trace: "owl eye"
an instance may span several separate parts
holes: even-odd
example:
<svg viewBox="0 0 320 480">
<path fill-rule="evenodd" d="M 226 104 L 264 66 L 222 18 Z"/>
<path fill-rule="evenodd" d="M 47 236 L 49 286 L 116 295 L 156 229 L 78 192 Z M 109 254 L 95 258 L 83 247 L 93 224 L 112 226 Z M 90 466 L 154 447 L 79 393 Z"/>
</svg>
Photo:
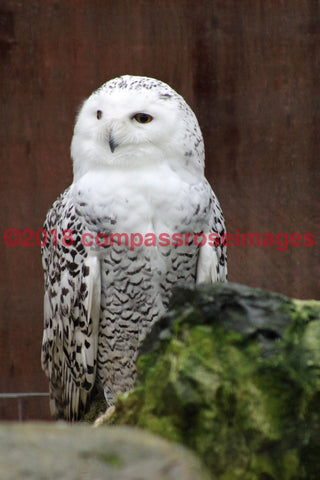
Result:
<svg viewBox="0 0 320 480">
<path fill-rule="evenodd" d="M 102 115 L 102 111 L 101 110 L 97 110 L 96 114 L 97 118 L 97 119 L 101 119 Z"/>
<path fill-rule="evenodd" d="M 145 113 L 136 113 L 132 118 L 136 120 L 139 123 L 143 124 L 150 123 L 153 119 L 154 118 L 150 115 Z"/>
</svg>

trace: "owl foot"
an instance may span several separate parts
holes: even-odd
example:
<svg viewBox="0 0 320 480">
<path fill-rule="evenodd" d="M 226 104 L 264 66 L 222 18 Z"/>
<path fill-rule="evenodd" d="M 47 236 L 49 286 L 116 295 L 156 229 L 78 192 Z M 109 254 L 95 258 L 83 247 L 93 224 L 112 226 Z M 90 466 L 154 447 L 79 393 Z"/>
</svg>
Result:
<svg viewBox="0 0 320 480">
<path fill-rule="evenodd" d="M 116 408 L 113 404 L 112 406 L 109 406 L 105 412 L 98 416 L 94 422 L 93 427 L 95 428 L 99 427 L 105 423 L 107 423 L 110 418 L 112 417 L 116 410 Z"/>
</svg>

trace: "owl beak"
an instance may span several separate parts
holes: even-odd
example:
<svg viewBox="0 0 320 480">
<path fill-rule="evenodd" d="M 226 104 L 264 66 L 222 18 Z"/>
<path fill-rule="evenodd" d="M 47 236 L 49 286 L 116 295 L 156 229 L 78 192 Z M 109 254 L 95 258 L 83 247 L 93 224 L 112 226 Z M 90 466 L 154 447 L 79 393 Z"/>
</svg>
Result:
<svg viewBox="0 0 320 480">
<path fill-rule="evenodd" d="M 110 129 L 109 136 L 109 144 L 111 152 L 114 153 L 115 150 L 119 145 L 115 140 L 112 129 Z"/>
</svg>

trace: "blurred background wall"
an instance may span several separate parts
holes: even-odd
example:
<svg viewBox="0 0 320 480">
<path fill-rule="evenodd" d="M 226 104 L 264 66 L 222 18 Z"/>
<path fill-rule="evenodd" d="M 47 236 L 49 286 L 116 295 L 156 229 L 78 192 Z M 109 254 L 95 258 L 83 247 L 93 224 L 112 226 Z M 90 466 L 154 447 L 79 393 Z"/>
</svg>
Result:
<svg viewBox="0 0 320 480">
<path fill-rule="evenodd" d="M 28 230 L 35 232 L 41 227 L 47 211 L 54 200 L 73 180 L 69 149 L 75 116 L 80 103 L 95 89 L 107 80 L 125 73 L 156 77 L 168 83 L 182 95 L 195 111 L 204 135 L 206 150 L 206 173 L 222 205 L 229 233 L 235 238 L 237 233 L 271 233 L 277 246 L 229 246 L 229 280 L 265 288 L 299 298 L 320 298 L 319 228 L 320 50 L 320 5 L 318 0 L 199 0 L 68 0 L 0 0 L 0 143 L 1 244 L 0 392 L 47 392 L 48 383 L 40 367 L 40 350 L 43 320 L 42 315 L 43 279 L 39 248 Z M 47 398 L 24 400 L 20 412 L 24 419 L 49 418 Z M 17 401 L 0 399 L 0 419 L 17 419 Z M 21 231 L 23 241 L 30 245 L 8 246 L 4 239 L 5 232 L 12 227 Z M 293 232 L 302 235 L 302 246 L 285 245 Z M 313 246 L 304 245 L 306 234 L 312 234 Z M 293 236 L 293 243 L 299 243 L 299 237 Z"/>
</svg>

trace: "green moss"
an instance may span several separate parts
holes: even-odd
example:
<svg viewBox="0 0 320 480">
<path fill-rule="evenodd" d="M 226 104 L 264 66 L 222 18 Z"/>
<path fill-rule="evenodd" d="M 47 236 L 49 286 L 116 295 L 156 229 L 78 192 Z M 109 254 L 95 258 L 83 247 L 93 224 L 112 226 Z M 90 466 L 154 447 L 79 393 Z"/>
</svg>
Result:
<svg viewBox="0 0 320 480">
<path fill-rule="evenodd" d="M 109 454 L 105 452 L 96 452 L 94 455 L 98 460 L 111 466 L 116 468 L 120 468 L 124 466 L 124 462 L 122 458 L 120 458 L 120 456 L 113 454 Z"/>
<path fill-rule="evenodd" d="M 139 380 L 135 391 L 119 397 L 116 404 L 117 410 L 111 422 L 139 425 L 172 440 L 183 443 L 198 453 L 218 480 L 226 480 L 317 480 L 320 469 L 319 451 L 320 440 L 320 302 L 296 301 L 272 293 L 231 285 L 198 287 L 194 289 L 179 290 L 177 299 L 173 300 L 173 308 L 164 319 L 162 339 L 158 336 L 154 346 L 138 360 Z"/>
</svg>

